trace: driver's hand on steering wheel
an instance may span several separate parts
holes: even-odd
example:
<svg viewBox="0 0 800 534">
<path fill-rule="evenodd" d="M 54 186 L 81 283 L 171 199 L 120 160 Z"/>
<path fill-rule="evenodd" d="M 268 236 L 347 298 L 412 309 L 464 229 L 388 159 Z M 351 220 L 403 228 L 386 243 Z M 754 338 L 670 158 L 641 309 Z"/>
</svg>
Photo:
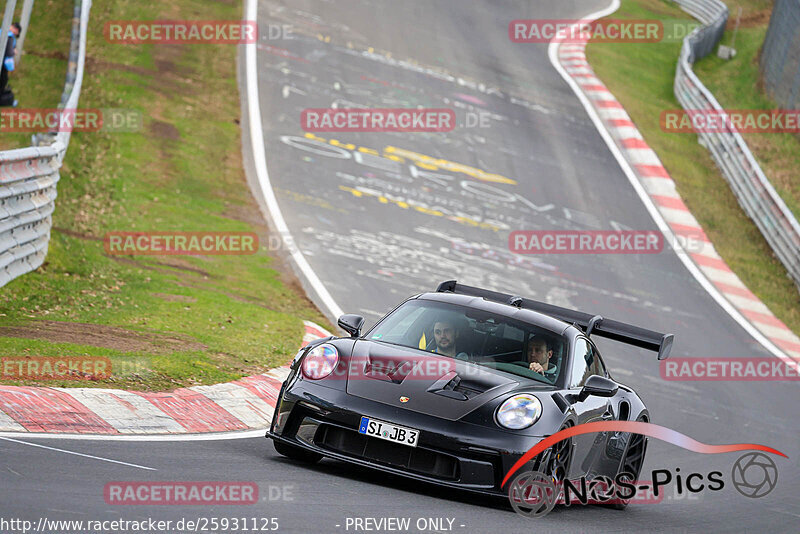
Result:
<svg viewBox="0 0 800 534">
<path fill-rule="evenodd" d="M 529 365 L 529 369 L 541 374 L 545 373 L 544 372 L 544 368 L 540 363 L 536 362 L 531 362 Z"/>
</svg>

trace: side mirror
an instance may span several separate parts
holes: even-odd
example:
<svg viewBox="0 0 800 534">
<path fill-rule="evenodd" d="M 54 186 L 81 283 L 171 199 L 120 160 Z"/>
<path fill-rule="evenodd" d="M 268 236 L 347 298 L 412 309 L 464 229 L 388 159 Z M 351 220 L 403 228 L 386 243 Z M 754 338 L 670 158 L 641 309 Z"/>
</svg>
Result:
<svg viewBox="0 0 800 534">
<path fill-rule="evenodd" d="M 597 375 L 591 375 L 586 381 L 581 391 L 580 396 L 581 399 L 585 399 L 589 396 L 608 397 L 613 397 L 617 392 L 620 386 L 615 382 L 607 378 Z"/>
<path fill-rule="evenodd" d="M 354 314 L 345 314 L 338 318 L 338 326 L 350 334 L 351 337 L 356 338 L 360 337 L 361 333 L 361 329 L 364 323 L 364 318 Z"/>
</svg>

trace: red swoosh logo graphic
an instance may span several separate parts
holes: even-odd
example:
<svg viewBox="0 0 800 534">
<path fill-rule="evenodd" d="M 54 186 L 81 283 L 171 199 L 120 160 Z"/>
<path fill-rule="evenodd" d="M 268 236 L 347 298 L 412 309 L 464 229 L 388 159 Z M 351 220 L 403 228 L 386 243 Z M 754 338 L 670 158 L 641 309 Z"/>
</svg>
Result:
<svg viewBox="0 0 800 534">
<path fill-rule="evenodd" d="M 626 432 L 644 435 L 664 441 L 694 452 L 706 454 L 715 454 L 747 450 L 757 450 L 779 455 L 788 458 L 785 454 L 775 449 L 763 445 L 753 444 L 710 445 L 699 442 L 674 430 L 655 424 L 636 421 L 600 421 L 575 426 L 560 431 L 544 439 L 522 456 L 512 467 L 501 483 L 501 487 L 525 464 L 530 461 L 537 455 L 558 442 L 573 436 L 599 432 Z"/>
</svg>

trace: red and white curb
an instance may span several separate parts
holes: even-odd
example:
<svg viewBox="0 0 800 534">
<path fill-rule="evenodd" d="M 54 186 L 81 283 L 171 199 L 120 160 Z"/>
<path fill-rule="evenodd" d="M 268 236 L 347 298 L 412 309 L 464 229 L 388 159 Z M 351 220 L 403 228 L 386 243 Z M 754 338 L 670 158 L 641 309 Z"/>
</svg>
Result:
<svg viewBox="0 0 800 534">
<path fill-rule="evenodd" d="M 710 283 L 733 307 L 747 321 L 782 353 L 783 358 L 789 357 L 796 362 L 800 362 L 800 339 L 765 306 L 745 285 L 718 254 L 698 222 L 677 193 L 675 184 L 655 153 L 649 146 L 623 107 L 594 73 L 585 56 L 586 43 L 564 43 L 557 45 L 557 62 L 580 90 L 594 110 L 616 145 L 633 170 L 636 177 L 673 233 L 679 237 L 690 238 L 699 243 L 698 249 L 688 252 L 689 258 Z"/>
<path fill-rule="evenodd" d="M 289 371 L 288 366 L 282 366 L 262 374 L 243 378 L 232 382 L 210 386 L 197 386 L 159 393 L 93 388 L 67 388 L 0 386 L 0 432 L 68 433 L 73 434 L 179 434 L 238 431 L 252 429 L 263 429 L 269 426 L 280 388 Z M 314 322 L 304 321 L 303 347 L 313 340 L 332 335 Z"/>
</svg>

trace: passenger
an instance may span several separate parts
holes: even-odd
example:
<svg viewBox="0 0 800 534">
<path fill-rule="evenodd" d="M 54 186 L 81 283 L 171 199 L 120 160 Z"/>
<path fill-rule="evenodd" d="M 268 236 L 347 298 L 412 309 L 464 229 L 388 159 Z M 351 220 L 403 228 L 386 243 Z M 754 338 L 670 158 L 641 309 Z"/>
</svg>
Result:
<svg viewBox="0 0 800 534">
<path fill-rule="evenodd" d="M 435 353 L 459 359 L 468 359 L 468 354 L 464 352 L 457 352 L 456 344 L 459 337 L 460 331 L 451 320 L 443 319 L 434 322 L 433 331 L 435 343 Z"/>
</svg>

